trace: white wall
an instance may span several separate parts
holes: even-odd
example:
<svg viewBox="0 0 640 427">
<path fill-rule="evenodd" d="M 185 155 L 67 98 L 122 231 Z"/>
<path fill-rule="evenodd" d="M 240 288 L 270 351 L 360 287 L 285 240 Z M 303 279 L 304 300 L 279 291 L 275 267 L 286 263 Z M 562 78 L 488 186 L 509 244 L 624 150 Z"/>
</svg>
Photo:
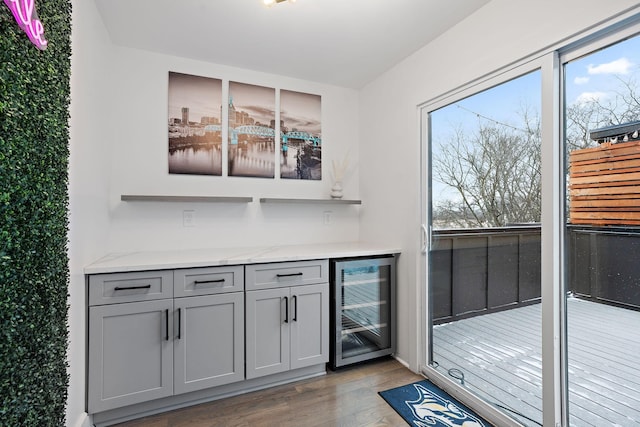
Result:
<svg viewBox="0 0 640 427">
<path fill-rule="evenodd" d="M 107 252 L 149 249 L 244 246 L 338 241 L 363 239 L 402 246 L 399 268 L 399 356 L 415 370 L 419 361 L 420 267 L 420 158 L 419 125 L 417 105 L 579 31 L 636 3 L 630 0 L 604 2 L 597 0 L 543 0 L 529 1 L 495 0 L 358 92 L 311 82 L 112 46 L 108 40 L 93 2 L 73 0 L 73 31 L 70 196 L 70 374 L 68 425 L 77 426 L 89 423 L 84 414 L 85 296 L 82 267 Z M 323 146 L 323 182 L 302 182 L 274 179 L 180 176 L 166 174 L 167 71 L 175 71 L 322 95 Z M 329 196 L 331 159 L 341 160 L 348 151 L 351 159 L 350 175 L 345 180 L 345 198 L 362 198 L 362 207 L 349 206 L 283 205 L 187 203 L 122 203 L 119 194 L 176 194 L 316 198 Z M 182 210 L 196 210 L 196 228 L 182 227 Z M 335 220 L 328 226 L 322 224 L 322 212 L 331 209 Z"/>
<path fill-rule="evenodd" d="M 69 243 L 70 273 L 69 300 L 69 342 L 68 355 L 70 382 L 68 390 L 67 425 L 72 426 L 88 425 L 88 419 L 84 412 L 85 388 L 85 289 L 83 271 L 84 265 L 103 255 L 104 243 L 108 238 L 109 223 L 108 210 L 108 197 L 111 153 L 109 147 L 109 140 L 104 132 L 96 131 L 104 126 L 104 119 L 111 112 L 110 97 L 111 90 L 110 69 L 111 46 L 93 3 L 85 1 L 73 1 L 72 34 L 70 129 L 70 161 L 69 170 L 70 220 Z"/>
<path fill-rule="evenodd" d="M 362 149 L 360 159 L 362 166 L 360 170 L 361 195 L 368 207 L 360 218 L 361 236 L 372 236 L 379 241 L 396 241 L 404 247 L 399 266 L 398 312 L 399 356 L 414 369 L 418 368 L 422 346 L 420 320 L 420 303 L 423 297 L 419 286 L 421 281 L 420 224 L 421 201 L 420 174 L 420 146 L 418 105 L 567 38 L 638 3 L 631 0 L 604 2 L 597 0 L 541 0 L 529 1 L 493 0 L 464 21 L 393 68 L 365 87 L 360 94 L 360 139 L 367 149 Z"/>
<path fill-rule="evenodd" d="M 111 184 L 109 213 L 110 221 L 108 251 L 125 251 L 143 249 L 246 246 L 359 240 L 358 221 L 361 207 L 294 204 L 278 205 L 258 203 L 259 197 L 302 198 L 328 198 L 331 186 L 331 159 L 341 160 L 348 152 L 351 159 L 350 174 L 344 185 L 345 198 L 359 198 L 358 165 L 358 100 L 356 91 L 239 69 L 125 48 L 115 48 L 112 82 L 117 86 L 113 96 L 116 106 L 104 130 L 112 133 L 109 143 L 112 156 Z M 170 175 L 167 171 L 167 88 L 169 71 L 174 71 L 314 94 L 322 95 L 323 177 L 322 181 L 181 175 Z M 253 203 L 160 203 L 120 202 L 120 194 L 150 194 L 228 196 L 253 196 Z M 183 227 L 182 213 L 184 209 L 195 210 L 196 228 Z M 330 226 L 323 223 L 323 211 L 332 211 L 333 218 Z"/>
<path fill-rule="evenodd" d="M 359 240 L 359 216 L 366 205 L 259 204 L 260 197 L 295 198 L 328 198 L 331 186 L 331 160 L 341 161 L 348 152 L 350 166 L 343 183 L 345 198 L 360 198 L 359 180 L 358 93 L 354 90 L 114 46 L 109 40 L 94 3 L 74 0 L 72 38 L 70 209 L 70 267 L 71 271 L 69 324 L 70 328 L 69 362 L 70 382 L 66 424 L 73 426 L 87 425 L 90 421 L 84 412 L 86 298 L 82 267 L 110 252 L 125 251 L 318 243 Z M 323 179 L 318 181 L 175 175 L 168 175 L 167 110 L 168 71 L 174 71 L 320 95 L 322 99 Z M 120 194 L 148 194 L 222 196 L 252 196 L 253 203 L 194 203 L 120 202 Z M 196 227 L 183 227 L 182 211 L 196 210 Z M 331 224 L 324 224 L 324 211 L 331 211 Z"/>
</svg>

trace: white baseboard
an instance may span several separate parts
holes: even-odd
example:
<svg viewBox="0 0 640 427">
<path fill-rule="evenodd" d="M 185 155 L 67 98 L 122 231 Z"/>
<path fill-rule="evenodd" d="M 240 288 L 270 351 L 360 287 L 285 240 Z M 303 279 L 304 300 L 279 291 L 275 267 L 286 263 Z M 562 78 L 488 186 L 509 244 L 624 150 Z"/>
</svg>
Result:
<svg viewBox="0 0 640 427">
<path fill-rule="evenodd" d="M 408 369 L 413 371 L 414 372 L 419 373 L 417 372 L 412 370 L 410 367 L 409 363 L 404 360 L 400 358 L 396 355 L 393 355 L 392 357 Z"/>
<path fill-rule="evenodd" d="M 93 426 L 91 418 L 86 412 L 83 412 L 75 421 L 75 423 L 71 424 L 68 419 L 67 422 L 67 426 L 72 427 L 70 426 L 77 427 L 91 427 Z"/>
</svg>

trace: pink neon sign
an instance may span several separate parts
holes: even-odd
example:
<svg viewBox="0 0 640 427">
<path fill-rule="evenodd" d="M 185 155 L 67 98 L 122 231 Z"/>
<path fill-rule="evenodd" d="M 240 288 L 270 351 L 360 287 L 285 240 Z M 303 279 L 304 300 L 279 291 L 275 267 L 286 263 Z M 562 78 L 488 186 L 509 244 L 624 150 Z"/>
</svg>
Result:
<svg viewBox="0 0 640 427">
<path fill-rule="evenodd" d="M 30 40 L 37 48 L 42 50 L 46 49 L 48 43 L 44 36 L 44 28 L 42 23 L 38 18 L 35 6 L 35 0 L 4 0 L 4 3 L 8 6 L 21 29 L 26 33 Z"/>
</svg>

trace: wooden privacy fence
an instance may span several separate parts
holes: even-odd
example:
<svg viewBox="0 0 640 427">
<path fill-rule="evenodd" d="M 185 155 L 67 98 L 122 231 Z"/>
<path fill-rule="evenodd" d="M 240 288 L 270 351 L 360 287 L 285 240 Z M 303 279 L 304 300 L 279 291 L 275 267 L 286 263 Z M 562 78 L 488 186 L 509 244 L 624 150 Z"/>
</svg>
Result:
<svg viewBox="0 0 640 427">
<path fill-rule="evenodd" d="M 573 224 L 586 224 L 599 226 L 610 225 L 640 225 L 640 140 L 616 143 L 610 142 L 601 143 L 598 147 L 575 150 L 569 154 L 569 222 Z"/>
</svg>

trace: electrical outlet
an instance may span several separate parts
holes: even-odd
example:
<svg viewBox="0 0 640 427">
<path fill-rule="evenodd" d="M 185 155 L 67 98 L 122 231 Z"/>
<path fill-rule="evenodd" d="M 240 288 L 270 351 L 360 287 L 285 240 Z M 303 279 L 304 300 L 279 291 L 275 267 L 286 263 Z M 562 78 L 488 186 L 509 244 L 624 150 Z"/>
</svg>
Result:
<svg viewBox="0 0 640 427">
<path fill-rule="evenodd" d="M 323 224 L 326 225 L 330 225 L 332 222 L 332 211 L 324 211 L 323 214 Z"/>
<path fill-rule="evenodd" d="M 196 214 L 195 210 L 184 210 L 183 213 L 183 227 L 195 227 L 196 218 Z"/>
</svg>

